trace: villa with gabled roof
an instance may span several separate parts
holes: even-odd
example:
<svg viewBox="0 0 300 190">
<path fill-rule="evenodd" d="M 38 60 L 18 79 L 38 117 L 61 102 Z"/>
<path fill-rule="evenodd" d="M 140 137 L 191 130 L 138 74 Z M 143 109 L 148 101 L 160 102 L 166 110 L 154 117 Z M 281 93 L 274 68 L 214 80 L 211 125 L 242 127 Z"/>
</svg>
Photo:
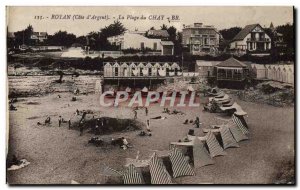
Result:
<svg viewBox="0 0 300 190">
<path fill-rule="evenodd" d="M 230 50 L 236 52 L 240 54 L 244 54 L 249 53 L 253 54 L 257 53 L 262 54 L 269 54 L 269 50 L 271 49 L 271 39 L 270 37 L 259 24 L 252 24 L 244 27 L 233 39 L 230 44 Z"/>
</svg>

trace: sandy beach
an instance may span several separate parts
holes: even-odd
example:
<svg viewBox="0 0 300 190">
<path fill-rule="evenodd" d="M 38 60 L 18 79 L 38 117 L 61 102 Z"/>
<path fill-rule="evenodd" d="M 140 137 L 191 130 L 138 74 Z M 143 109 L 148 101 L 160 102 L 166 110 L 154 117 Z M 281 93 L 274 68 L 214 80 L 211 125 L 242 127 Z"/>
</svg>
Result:
<svg viewBox="0 0 300 190">
<path fill-rule="evenodd" d="M 147 159 L 156 150 L 168 150 L 170 142 L 177 141 L 185 136 L 189 129 L 195 129 L 195 135 L 203 136 L 202 128 L 205 128 L 212 124 L 216 124 L 215 116 L 229 118 L 220 114 L 203 112 L 203 103 L 200 107 L 192 108 L 175 108 L 182 111 L 186 115 L 170 115 L 162 113 L 163 109 L 159 104 L 150 105 L 148 117 L 146 117 L 144 109 L 138 110 L 138 121 L 145 123 L 147 118 L 158 116 L 167 116 L 166 120 L 151 120 L 152 137 L 141 137 L 137 135 L 140 131 L 121 132 L 98 136 L 104 139 L 116 138 L 122 136 L 126 137 L 133 147 L 123 151 L 118 147 L 97 147 L 88 143 L 89 139 L 95 135 L 85 131 L 83 136 L 79 136 L 79 130 L 69 130 L 67 122 L 58 127 L 58 118 L 60 114 L 65 119 L 71 118 L 72 122 L 81 119 L 73 115 L 76 109 L 93 111 L 93 114 L 88 114 L 88 118 L 95 116 L 100 117 L 133 118 L 132 109 L 124 106 L 104 108 L 99 105 L 99 94 L 91 93 L 77 95 L 77 101 L 70 101 L 73 94 L 70 89 L 73 84 L 64 86 L 61 91 L 55 90 L 51 93 L 47 93 L 41 96 L 30 96 L 22 98 L 15 104 L 17 111 L 9 111 L 9 147 L 8 158 L 15 154 L 20 158 L 24 158 L 32 163 L 28 166 L 16 171 L 7 171 L 7 180 L 9 184 L 68 184 L 73 180 L 83 184 L 89 184 L 104 183 L 104 178 L 101 174 L 101 168 L 104 164 L 121 170 L 125 163 L 125 158 L 135 158 L 137 151 L 140 151 L 140 159 Z M 190 184 L 210 183 L 215 184 L 259 184 L 275 183 L 276 179 L 282 170 L 279 166 L 283 167 L 289 162 L 294 163 L 294 107 L 277 107 L 249 102 L 245 102 L 233 97 L 249 115 L 246 119 L 250 129 L 250 140 L 240 142 L 240 148 L 231 148 L 226 150 L 228 155 L 214 158 L 216 164 L 196 169 L 196 176 L 175 178 L 175 183 Z M 195 119 L 196 115 L 200 117 L 202 123 L 201 129 L 196 129 L 192 124 L 184 125 L 184 119 Z M 37 125 L 37 122 L 43 122 L 49 115 L 53 121 L 50 126 Z M 9 78 L 10 86 L 16 87 L 15 79 Z M 93 84 L 81 82 L 87 89 L 92 88 Z M 45 88 L 52 83 L 45 83 Z M 207 99 L 202 98 L 201 104 Z M 55 89 L 61 88 L 57 85 Z"/>
</svg>

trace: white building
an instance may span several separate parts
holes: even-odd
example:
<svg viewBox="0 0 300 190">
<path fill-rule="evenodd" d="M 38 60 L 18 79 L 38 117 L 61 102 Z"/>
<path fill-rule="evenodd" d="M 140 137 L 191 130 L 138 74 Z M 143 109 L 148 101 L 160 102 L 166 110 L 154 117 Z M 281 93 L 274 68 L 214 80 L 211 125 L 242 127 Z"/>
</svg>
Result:
<svg viewBox="0 0 300 190">
<path fill-rule="evenodd" d="M 122 50 L 127 49 L 131 49 L 129 48 L 141 50 L 149 48 L 150 49 L 155 51 L 156 50 L 161 50 L 161 39 L 156 39 L 148 38 L 138 33 L 129 31 L 123 34 L 107 38 L 108 41 L 113 45 L 115 45 L 120 46 L 120 47 Z"/>
<path fill-rule="evenodd" d="M 239 32 L 234 38 L 230 44 L 230 49 L 233 50 L 237 51 L 239 53 L 268 53 L 268 52 L 271 48 L 271 39 L 270 37 L 259 24 L 251 24 L 253 25 L 248 25 Z"/>
<path fill-rule="evenodd" d="M 47 32 L 33 32 L 31 36 L 30 35 L 30 39 L 31 39 L 37 42 L 45 42 L 43 41 L 47 40 L 48 36 Z"/>
<path fill-rule="evenodd" d="M 195 23 L 192 25 L 184 25 L 182 31 L 182 43 L 184 47 L 188 47 L 189 49 L 191 54 L 196 55 L 206 54 L 210 53 L 213 54 L 217 53 L 219 47 L 219 43 L 221 36 L 220 34 L 214 26 L 207 25 L 203 25 L 203 23 Z"/>
</svg>

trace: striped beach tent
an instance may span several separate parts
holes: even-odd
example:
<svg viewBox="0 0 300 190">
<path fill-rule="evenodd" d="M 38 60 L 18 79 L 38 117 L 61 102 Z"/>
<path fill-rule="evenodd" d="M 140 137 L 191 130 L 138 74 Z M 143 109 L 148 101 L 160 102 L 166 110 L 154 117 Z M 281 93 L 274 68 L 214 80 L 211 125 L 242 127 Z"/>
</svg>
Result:
<svg viewBox="0 0 300 190">
<path fill-rule="evenodd" d="M 151 179 L 151 184 L 173 184 L 170 176 L 162 162 L 158 157 L 156 153 L 154 153 L 151 159 L 149 164 Z"/>
<path fill-rule="evenodd" d="M 116 170 L 111 168 L 107 166 L 105 166 L 102 172 L 103 175 L 108 176 L 122 176 L 123 174 L 123 172 L 121 171 Z"/>
<path fill-rule="evenodd" d="M 230 123 L 228 124 L 230 131 L 232 134 L 234 138 L 237 142 L 239 142 L 243 140 L 247 140 L 248 138 L 235 123 L 232 122 L 230 125 Z"/>
<path fill-rule="evenodd" d="M 233 122 L 239 127 L 243 134 L 249 134 L 249 132 L 246 126 L 245 125 L 246 123 L 244 119 L 242 120 L 243 119 L 238 117 L 234 114 L 233 113 L 232 118 Z"/>
<path fill-rule="evenodd" d="M 239 147 L 238 143 L 237 143 L 229 129 L 227 125 L 225 125 L 220 128 L 220 132 L 223 143 L 223 148 L 226 149 L 230 147 Z"/>
<path fill-rule="evenodd" d="M 172 164 L 173 176 L 174 178 L 182 176 L 191 176 L 195 175 L 195 173 L 192 168 L 189 164 L 182 152 L 176 148 L 173 148 L 169 156 L 170 156 L 171 164 Z"/>
<path fill-rule="evenodd" d="M 128 168 L 123 172 L 123 176 L 124 184 L 144 184 L 142 175 L 140 174 L 142 173 L 137 172 L 137 171 L 133 164 L 130 164 Z"/>
<path fill-rule="evenodd" d="M 105 183 L 110 184 L 124 184 L 123 176 L 123 172 L 121 171 L 116 170 L 109 167 L 105 165 L 101 166 L 102 169 L 101 170 L 101 175 L 104 177 Z"/>
<path fill-rule="evenodd" d="M 214 162 L 209 155 L 208 151 L 207 150 L 204 146 L 204 145 L 200 140 L 199 138 L 195 138 L 194 141 L 193 149 L 193 153 L 194 167 L 196 168 L 214 164 Z"/>
<path fill-rule="evenodd" d="M 80 183 L 74 180 L 71 180 L 71 184 L 73 185 L 80 184 Z"/>
<path fill-rule="evenodd" d="M 215 136 L 211 131 L 209 131 L 206 138 L 206 142 L 208 146 L 211 158 L 212 157 L 220 156 L 222 155 L 226 155 L 226 153 L 220 145 Z"/>
</svg>

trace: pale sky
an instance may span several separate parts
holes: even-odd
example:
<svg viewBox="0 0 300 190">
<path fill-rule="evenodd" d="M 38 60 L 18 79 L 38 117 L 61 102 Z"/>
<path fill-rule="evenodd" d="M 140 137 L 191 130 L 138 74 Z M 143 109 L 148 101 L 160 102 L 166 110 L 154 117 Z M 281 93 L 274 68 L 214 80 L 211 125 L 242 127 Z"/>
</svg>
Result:
<svg viewBox="0 0 300 190">
<path fill-rule="evenodd" d="M 159 29 L 161 25 L 174 26 L 179 30 L 181 30 L 183 24 L 187 25 L 192 24 L 195 22 L 202 23 L 205 25 L 213 25 L 219 30 L 236 26 L 243 27 L 248 24 L 258 23 L 268 27 L 272 21 L 275 26 L 293 22 L 293 7 L 289 6 L 276 6 L 268 7 L 264 6 L 256 7 L 249 7 L 227 6 L 223 7 L 219 6 L 211 7 L 212 6 L 190 7 L 59 7 L 52 6 L 48 7 L 7 7 L 7 16 L 8 32 L 15 32 L 24 29 L 30 24 L 34 27 L 34 31 L 41 32 L 48 32 L 48 34 L 52 34 L 60 30 L 65 30 L 78 36 L 81 35 L 85 35 L 92 31 L 96 31 L 114 22 L 120 15 L 124 16 L 124 20 L 120 20 L 127 29 L 132 30 L 136 28 L 141 31 L 146 30 L 153 26 L 157 29 Z M 111 18 L 108 20 L 98 20 L 87 19 L 88 15 L 103 16 L 107 15 Z M 71 19 L 51 19 L 53 15 L 65 15 L 67 14 L 71 15 Z M 180 20 L 175 22 L 168 22 L 167 17 L 171 17 L 173 15 L 178 15 Z M 147 18 L 144 20 L 137 20 L 127 19 L 128 15 L 136 16 L 140 18 L 142 15 Z M 158 15 L 164 15 L 163 20 L 151 20 L 151 15 L 155 15 L 159 19 Z M 73 15 L 79 15 L 84 16 L 84 19 L 73 20 Z M 42 20 L 35 19 L 35 16 L 43 16 Z"/>
</svg>

